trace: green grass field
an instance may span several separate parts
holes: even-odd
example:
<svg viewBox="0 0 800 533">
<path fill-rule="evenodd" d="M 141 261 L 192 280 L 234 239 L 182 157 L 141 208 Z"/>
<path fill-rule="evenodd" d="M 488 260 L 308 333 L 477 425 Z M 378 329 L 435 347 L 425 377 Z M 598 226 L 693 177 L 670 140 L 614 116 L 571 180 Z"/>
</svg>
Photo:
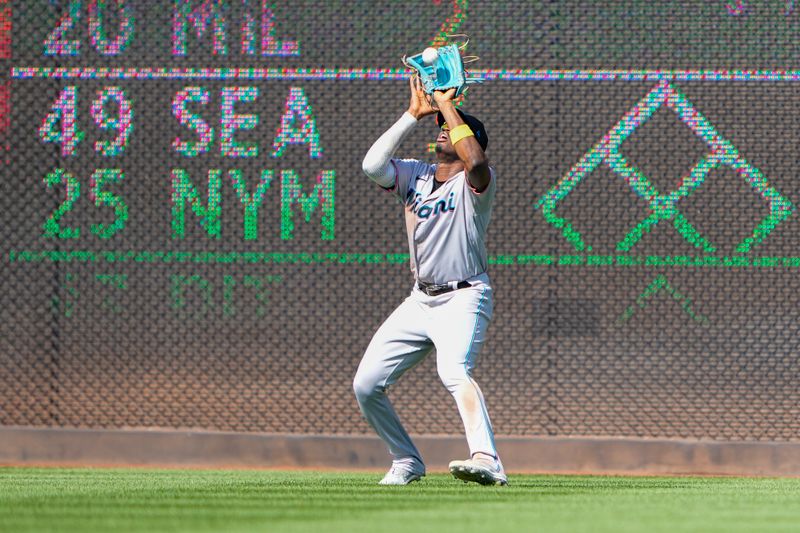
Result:
<svg viewBox="0 0 800 533">
<path fill-rule="evenodd" d="M 198 471 L 176 470 L 0 468 L 0 532 L 44 532 L 48 531 L 119 532 L 283 531 L 323 533 L 333 532 L 414 531 L 459 532 L 534 531 L 593 532 L 664 531 L 733 532 L 800 531 L 800 479 L 716 478 L 688 477 L 672 478 L 509 475 L 509 487 L 486 487 L 458 482 L 448 475 L 435 474 L 407 487 L 377 487 L 380 474 L 264 471 Z"/>
</svg>

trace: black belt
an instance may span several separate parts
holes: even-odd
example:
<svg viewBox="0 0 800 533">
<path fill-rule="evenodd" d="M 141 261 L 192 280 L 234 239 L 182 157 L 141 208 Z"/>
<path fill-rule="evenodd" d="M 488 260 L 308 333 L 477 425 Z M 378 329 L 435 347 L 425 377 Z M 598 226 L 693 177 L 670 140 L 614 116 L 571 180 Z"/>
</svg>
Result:
<svg viewBox="0 0 800 533">
<path fill-rule="evenodd" d="M 443 284 L 439 285 L 426 283 L 418 280 L 417 283 L 418 288 L 429 296 L 435 296 L 447 293 L 457 289 L 467 288 L 472 286 L 468 281 L 461 281 L 454 285 L 448 284 Z"/>
</svg>

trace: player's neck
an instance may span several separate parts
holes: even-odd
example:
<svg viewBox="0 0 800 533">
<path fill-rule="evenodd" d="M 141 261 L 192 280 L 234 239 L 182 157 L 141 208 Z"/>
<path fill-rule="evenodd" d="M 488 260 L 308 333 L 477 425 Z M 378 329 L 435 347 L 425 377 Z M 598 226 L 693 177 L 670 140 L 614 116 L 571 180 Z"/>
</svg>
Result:
<svg viewBox="0 0 800 533">
<path fill-rule="evenodd" d="M 437 162 L 435 174 L 435 179 L 440 182 L 443 182 L 448 180 L 465 169 L 464 165 L 462 161 L 458 159 L 454 160 L 443 160 L 441 159 Z"/>
</svg>

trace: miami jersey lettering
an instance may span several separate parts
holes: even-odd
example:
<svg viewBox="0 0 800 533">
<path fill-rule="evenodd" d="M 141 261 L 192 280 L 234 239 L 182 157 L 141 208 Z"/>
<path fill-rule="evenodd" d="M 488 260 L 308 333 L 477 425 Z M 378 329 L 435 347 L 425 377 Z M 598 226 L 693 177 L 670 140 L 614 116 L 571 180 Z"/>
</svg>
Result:
<svg viewBox="0 0 800 533">
<path fill-rule="evenodd" d="M 429 205 L 421 205 L 424 197 L 423 194 L 418 192 L 413 188 L 409 190 L 406 199 L 406 206 L 410 208 L 412 212 L 422 219 L 426 219 L 432 216 L 437 216 L 441 213 L 451 212 L 455 211 L 455 193 L 451 192 L 448 196 L 447 200 L 443 199 L 436 201 L 433 207 Z"/>
</svg>

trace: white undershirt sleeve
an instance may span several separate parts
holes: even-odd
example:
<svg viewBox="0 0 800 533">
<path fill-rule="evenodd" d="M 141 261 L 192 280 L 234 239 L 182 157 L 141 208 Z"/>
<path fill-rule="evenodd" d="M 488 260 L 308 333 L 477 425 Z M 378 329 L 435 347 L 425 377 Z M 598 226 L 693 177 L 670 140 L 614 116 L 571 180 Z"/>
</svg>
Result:
<svg viewBox="0 0 800 533">
<path fill-rule="evenodd" d="M 417 119 L 406 111 L 389 129 L 378 138 L 368 151 L 362 163 L 362 169 L 367 176 L 384 188 L 389 188 L 394 186 L 396 175 L 395 167 L 391 163 L 391 159 L 399 146 L 417 124 Z"/>
</svg>

